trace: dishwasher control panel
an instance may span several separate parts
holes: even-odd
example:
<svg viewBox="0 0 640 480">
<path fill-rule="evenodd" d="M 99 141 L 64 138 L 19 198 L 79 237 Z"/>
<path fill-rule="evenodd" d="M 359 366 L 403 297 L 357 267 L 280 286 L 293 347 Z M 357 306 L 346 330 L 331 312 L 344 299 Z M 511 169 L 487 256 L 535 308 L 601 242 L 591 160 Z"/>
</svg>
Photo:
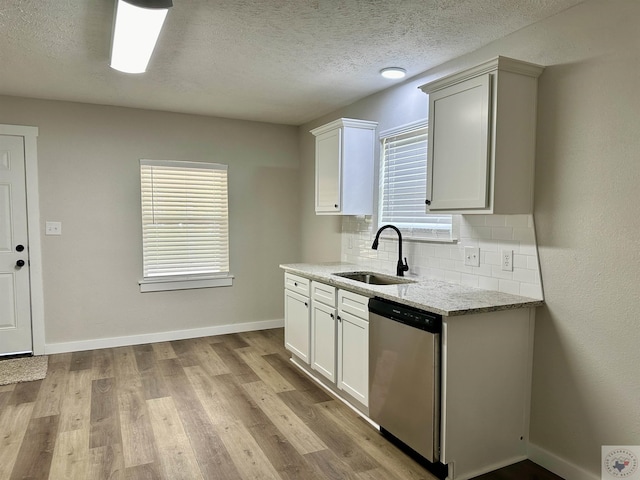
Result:
<svg viewBox="0 0 640 480">
<path fill-rule="evenodd" d="M 369 300 L 369 310 L 370 314 L 376 314 L 419 329 L 434 333 L 441 333 L 442 327 L 442 316 L 397 303 L 375 297 Z"/>
</svg>

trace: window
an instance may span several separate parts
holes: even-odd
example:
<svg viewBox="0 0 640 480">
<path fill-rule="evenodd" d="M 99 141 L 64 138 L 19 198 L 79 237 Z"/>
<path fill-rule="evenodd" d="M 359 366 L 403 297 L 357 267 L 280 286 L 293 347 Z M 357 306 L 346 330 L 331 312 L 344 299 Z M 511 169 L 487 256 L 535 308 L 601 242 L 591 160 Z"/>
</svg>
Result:
<svg viewBox="0 0 640 480">
<path fill-rule="evenodd" d="M 427 121 L 423 121 L 380 133 L 381 147 L 381 160 L 378 225 L 392 224 L 401 229 L 408 238 L 450 241 L 452 236 L 452 215 L 434 214 L 425 214 L 425 208 L 427 169 L 427 144 L 428 132 Z"/>
<path fill-rule="evenodd" d="M 151 291 L 231 285 L 232 278 L 229 274 L 228 205 L 227 166 L 222 164 L 166 161 L 140 160 L 143 256 L 143 279 L 140 283 L 142 291 Z"/>
</svg>

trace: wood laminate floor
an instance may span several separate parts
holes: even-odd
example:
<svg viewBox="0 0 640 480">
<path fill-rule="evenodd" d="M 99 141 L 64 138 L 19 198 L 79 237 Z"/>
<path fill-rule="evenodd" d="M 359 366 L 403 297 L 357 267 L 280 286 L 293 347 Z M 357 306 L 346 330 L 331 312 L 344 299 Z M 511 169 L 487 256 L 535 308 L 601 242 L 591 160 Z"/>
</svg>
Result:
<svg viewBox="0 0 640 480">
<path fill-rule="evenodd" d="M 31 479 L 189 480 L 286 479 L 314 480 L 333 479 L 375 480 L 435 479 L 428 472 L 391 444 L 353 411 L 321 389 L 292 365 L 284 348 L 282 329 L 270 330 L 49 356 L 49 370 L 45 380 L 0 386 L 0 480 Z M 501 477 L 489 478 L 526 480 L 529 477 Z"/>
</svg>

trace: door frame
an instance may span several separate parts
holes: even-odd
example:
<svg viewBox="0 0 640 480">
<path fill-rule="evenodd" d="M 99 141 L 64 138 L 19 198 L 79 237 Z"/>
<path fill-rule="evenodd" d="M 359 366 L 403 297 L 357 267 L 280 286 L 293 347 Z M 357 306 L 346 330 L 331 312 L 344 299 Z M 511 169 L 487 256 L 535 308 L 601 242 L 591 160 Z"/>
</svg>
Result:
<svg viewBox="0 0 640 480">
<path fill-rule="evenodd" d="M 31 314 L 32 348 L 34 355 L 43 355 L 45 351 L 45 329 L 42 260 L 41 245 L 38 176 L 37 149 L 38 128 L 33 126 L 25 126 L 0 124 L 0 135 L 9 135 L 23 137 L 24 141 L 27 210 L 28 241 L 29 245 L 30 298 Z"/>
</svg>

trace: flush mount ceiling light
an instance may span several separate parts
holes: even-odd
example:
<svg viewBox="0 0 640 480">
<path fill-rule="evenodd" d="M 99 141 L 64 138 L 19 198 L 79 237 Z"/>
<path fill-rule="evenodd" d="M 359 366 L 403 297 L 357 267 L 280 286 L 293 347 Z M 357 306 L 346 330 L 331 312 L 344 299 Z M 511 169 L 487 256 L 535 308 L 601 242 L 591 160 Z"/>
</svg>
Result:
<svg viewBox="0 0 640 480">
<path fill-rule="evenodd" d="M 396 67 L 389 67 L 381 70 L 380 73 L 384 78 L 393 79 L 400 79 L 406 77 L 406 70 L 402 68 Z"/>
<path fill-rule="evenodd" d="M 117 0 L 111 51 L 111 68 L 127 73 L 141 73 L 145 72 L 169 8 L 172 8 L 172 0 Z"/>
</svg>

